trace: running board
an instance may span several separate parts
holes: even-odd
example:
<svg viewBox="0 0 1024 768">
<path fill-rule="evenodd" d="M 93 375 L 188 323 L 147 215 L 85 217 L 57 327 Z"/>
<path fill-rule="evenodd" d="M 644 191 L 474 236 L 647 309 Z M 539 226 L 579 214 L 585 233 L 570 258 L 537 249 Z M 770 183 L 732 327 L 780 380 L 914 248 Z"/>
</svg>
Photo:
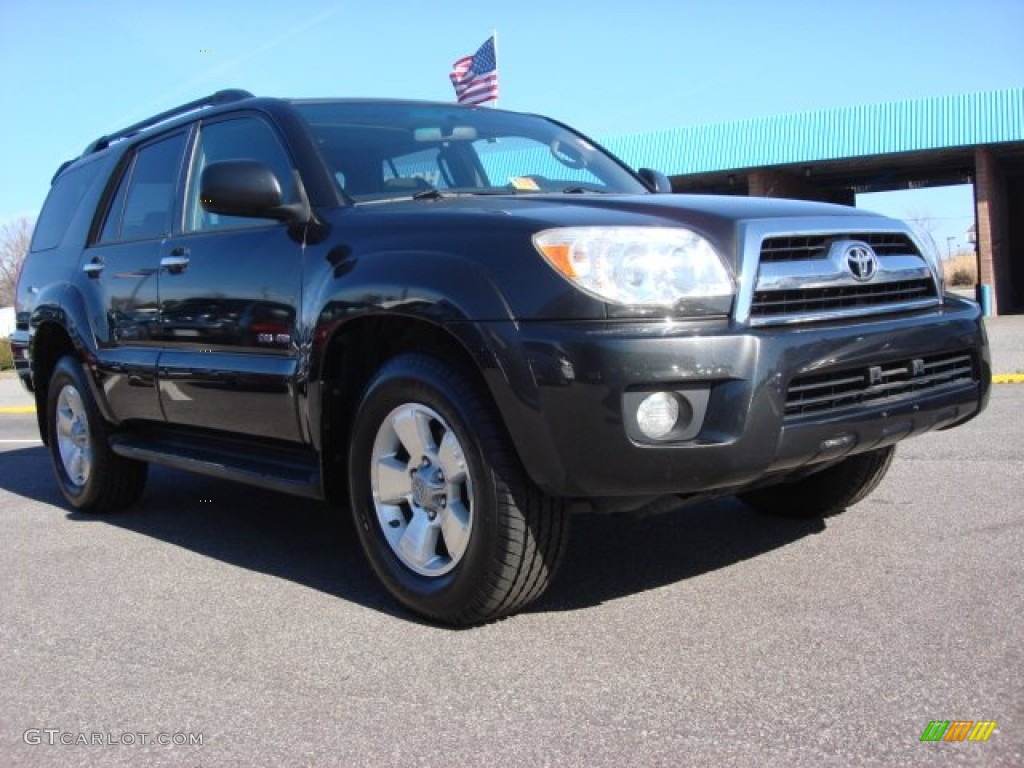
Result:
<svg viewBox="0 0 1024 768">
<path fill-rule="evenodd" d="M 245 444 L 235 440 L 219 440 L 204 434 L 201 441 L 170 435 L 146 433 L 138 434 L 129 432 L 112 435 L 109 440 L 112 451 L 122 457 L 175 468 L 198 474 L 234 481 L 262 488 L 314 499 L 323 499 L 319 465 L 313 451 L 286 447 L 260 447 L 254 451 L 251 443 Z"/>
</svg>

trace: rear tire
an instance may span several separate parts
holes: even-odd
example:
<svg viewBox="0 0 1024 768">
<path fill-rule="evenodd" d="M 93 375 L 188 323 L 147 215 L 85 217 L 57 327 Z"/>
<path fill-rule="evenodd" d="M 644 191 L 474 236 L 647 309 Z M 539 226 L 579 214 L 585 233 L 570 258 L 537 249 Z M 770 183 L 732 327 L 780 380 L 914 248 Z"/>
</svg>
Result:
<svg viewBox="0 0 1024 768">
<path fill-rule="evenodd" d="M 472 379 L 450 364 L 423 354 L 406 354 L 388 361 L 367 385 L 353 427 L 349 465 L 351 505 L 361 544 L 374 571 L 391 594 L 415 613 L 453 626 L 477 624 L 516 612 L 540 595 L 553 579 L 563 556 L 568 535 L 568 515 L 561 501 L 544 496 L 525 474 L 490 403 Z"/>
<path fill-rule="evenodd" d="M 852 456 L 829 468 L 796 481 L 781 484 L 740 494 L 742 500 L 759 511 L 780 517 L 803 518 L 825 517 L 839 513 L 868 496 L 879 484 L 889 469 L 895 452 L 895 446 L 888 447 Z"/>
<path fill-rule="evenodd" d="M 99 513 L 120 511 L 137 501 L 144 489 L 148 467 L 146 463 L 121 457 L 113 453 L 108 444 L 108 426 L 103 419 L 81 366 L 75 358 L 66 355 L 58 361 L 48 385 L 47 408 L 47 429 L 49 449 L 58 485 L 66 500 L 80 512 Z"/>
</svg>

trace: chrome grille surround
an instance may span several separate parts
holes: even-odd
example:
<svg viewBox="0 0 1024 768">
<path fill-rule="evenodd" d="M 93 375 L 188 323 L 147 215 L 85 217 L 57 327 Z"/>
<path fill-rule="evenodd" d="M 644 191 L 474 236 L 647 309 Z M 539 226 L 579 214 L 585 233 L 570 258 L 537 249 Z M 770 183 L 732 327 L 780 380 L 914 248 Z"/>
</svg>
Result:
<svg viewBox="0 0 1024 768">
<path fill-rule="evenodd" d="M 746 221 L 739 225 L 739 241 L 743 250 L 740 261 L 740 288 L 736 305 L 736 320 L 755 326 L 818 322 L 846 318 L 907 311 L 939 305 L 942 301 L 940 282 L 916 236 L 901 222 L 868 215 L 800 219 Z M 876 255 L 877 271 L 867 280 L 854 276 L 843 257 L 851 246 L 868 246 Z"/>
</svg>

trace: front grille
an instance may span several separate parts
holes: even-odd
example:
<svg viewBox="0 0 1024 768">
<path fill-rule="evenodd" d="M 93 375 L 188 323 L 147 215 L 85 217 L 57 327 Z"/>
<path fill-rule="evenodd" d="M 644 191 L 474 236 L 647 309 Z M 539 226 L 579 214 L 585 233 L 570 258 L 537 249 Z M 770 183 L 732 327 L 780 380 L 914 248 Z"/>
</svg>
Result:
<svg viewBox="0 0 1024 768">
<path fill-rule="evenodd" d="M 801 235 L 769 237 L 762 242 L 760 259 L 761 263 L 771 263 L 825 259 L 833 242 L 837 240 L 851 240 L 868 243 L 878 256 L 910 254 L 919 255 L 918 249 L 907 235 L 900 233 L 876 233 L 846 233 L 831 235 Z"/>
<path fill-rule="evenodd" d="M 751 309 L 751 317 L 758 318 L 828 312 L 906 302 L 936 297 L 934 281 L 927 279 L 893 282 L 835 286 L 816 288 L 755 292 Z"/>
<path fill-rule="evenodd" d="M 790 417 L 831 412 L 854 406 L 882 403 L 909 394 L 977 382 L 977 376 L 973 354 L 968 350 L 907 360 L 889 362 L 884 364 L 803 376 L 793 379 L 787 391 L 785 415 Z"/>
<path fill-rule="evenodd" d="M 737 318 L 761 326 L 801 323 L 829 322 L 846 317 L 860 317 L 886 313 L 918 311 L 941 303 L 941 296 L 932 268 L 909 231 L 897 229 L 893 230 L 865 231 L 858 226 L 856 231 L 825 230 L 803 234 L 793 230 L 784 233 L 770 231 L 754 232 L 760 239 L 752 243 L 759 257 L 748 305 L 739 304 Z M 875 269 L 867 280 L 861 281 L 850 265 L 851 249 L 857 242 L 867 244 L 876 256 Z"/>
</svg>

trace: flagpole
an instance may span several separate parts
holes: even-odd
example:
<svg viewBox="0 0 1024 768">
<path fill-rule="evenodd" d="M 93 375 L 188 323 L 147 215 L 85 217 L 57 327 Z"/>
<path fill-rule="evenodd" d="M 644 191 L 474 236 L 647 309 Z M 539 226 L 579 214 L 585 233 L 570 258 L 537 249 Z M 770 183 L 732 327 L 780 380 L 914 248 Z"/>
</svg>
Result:
<svg viewBox="0 0 1024 768">
<path fill-rule="evenodd" d="M 498 63 L 498 37 L 496 28 L 492 28 L 493 45 L 495 57 L 496 75 L 498 78 L 498 87 L 500 93 L 500 69 Z M 493 101 L 492 108 L 497 108 L 498 101 L 497 96 Z"/>
</svg>

